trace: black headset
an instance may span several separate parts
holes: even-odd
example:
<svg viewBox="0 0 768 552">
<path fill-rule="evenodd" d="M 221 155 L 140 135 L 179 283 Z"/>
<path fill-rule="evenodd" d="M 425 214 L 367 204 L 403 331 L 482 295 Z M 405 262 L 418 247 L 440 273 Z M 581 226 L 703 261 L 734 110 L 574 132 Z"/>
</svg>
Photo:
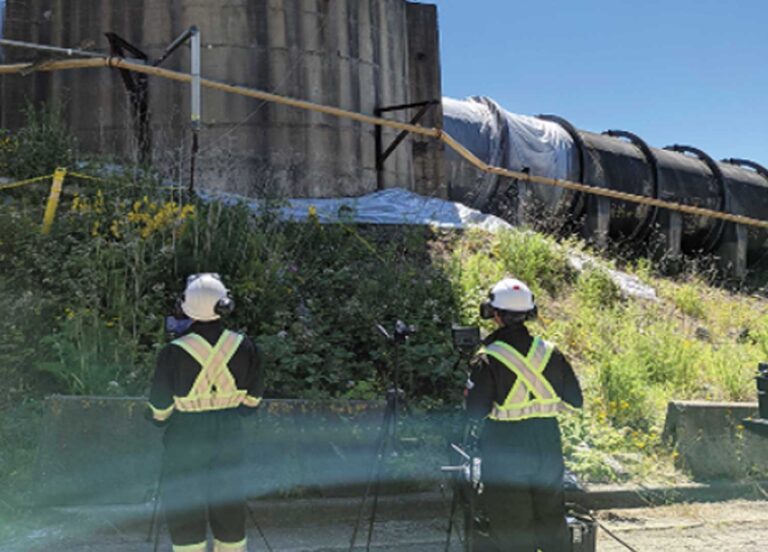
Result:
<svg viewBox="0 0 768 552">
<path fill-rule="evenodd" d="M 185 292 L 187 287 L 195 280 L 206 274 L 208 274 L 222 283 L 226 290 L 226 296 L 218 300 L 214 308 L 215 315 L 226 316 L 232 313 L 235 307 L 235 302 L 230 291 L 226 286 L 218 273 L 196 273 L 187 276 L 185 288 L 177 299 L 176 304 L 176 308 L 177 312 L 183 314 L 181 306 L 185 299 Z"/>
</svg>

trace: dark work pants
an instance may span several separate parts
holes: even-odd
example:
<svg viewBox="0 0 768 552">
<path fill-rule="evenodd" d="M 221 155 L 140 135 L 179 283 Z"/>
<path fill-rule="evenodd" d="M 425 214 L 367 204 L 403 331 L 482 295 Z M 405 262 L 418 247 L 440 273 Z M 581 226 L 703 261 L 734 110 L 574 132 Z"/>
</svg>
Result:
<svg viewBox="0 0 768 552">
<path fill-rule="evenodd" d="M 490 523 L 490 539 L 478 539 L 477 551 L 532 552 L 567 552 L 570 548 L 570 535 L 566 524 L 563 485 L 564 468 L 559 428 L 556 419 L 529 420 L 518 422 L 486 422 L 481 443 L 483 491 L 479 502 Z"/>
<path fill-rule="evenodd" d="M 206 540 L 207 526 L 209 522 L 215 539 L 225 543 L 241 542 L 245 537 L 245 495 L 242 478 L 243 450 L 241 420 L 235 409 L 202 413 L 173 413 L 164 436 L 165 449 L 163 457 L 161 491 L 162 502 L 173 545 L 188 545 L 201 543 Z"/>
</svg>

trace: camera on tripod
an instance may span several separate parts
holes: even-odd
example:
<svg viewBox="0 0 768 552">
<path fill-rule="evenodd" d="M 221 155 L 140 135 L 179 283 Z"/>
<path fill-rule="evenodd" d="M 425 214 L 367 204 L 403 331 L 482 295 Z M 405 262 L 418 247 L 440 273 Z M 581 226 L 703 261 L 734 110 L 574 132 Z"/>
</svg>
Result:
<svg viewBox="0 0 768 552">
<path fill-rule="evenodd" d="M 414 325 L 407 324 L 398 318 L 395 324 L 393 332 L 390 334 L 388 330 L 382 325 L 378 323 L 376 325 L 377 330 L 387 339 L 396 343 L 404 343 L 408 338 L 416 333 L 417 327 Z"/>
<path fill-rule="evenodd" d="M 451 328 L 453 345 L 456 350 L 463 356 L 468 356 L 473 354 L 481 342 L 479 326 L 461 326 L 454 323 Z"/>
</svg>

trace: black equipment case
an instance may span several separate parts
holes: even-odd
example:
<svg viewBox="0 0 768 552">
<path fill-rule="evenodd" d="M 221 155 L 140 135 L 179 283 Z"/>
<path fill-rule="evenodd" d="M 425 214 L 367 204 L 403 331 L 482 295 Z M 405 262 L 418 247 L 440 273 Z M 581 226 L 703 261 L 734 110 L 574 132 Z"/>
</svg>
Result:
<svg viewBox="0 0 768 552">
<path fill-rule="evenodd" d="M 571 536 L 571 552 L 596 552 L 597 532 L 597 525 L 594 520 L 581 516 L 570 514 L 567 518 L 567 522 Z"/>
</svg>

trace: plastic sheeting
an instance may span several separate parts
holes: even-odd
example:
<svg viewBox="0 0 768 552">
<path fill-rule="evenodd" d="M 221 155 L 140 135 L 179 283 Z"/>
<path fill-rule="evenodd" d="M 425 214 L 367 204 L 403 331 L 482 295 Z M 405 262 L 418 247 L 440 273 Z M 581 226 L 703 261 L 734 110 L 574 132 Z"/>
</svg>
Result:
<svg viewBox="0 0 768 552">
<path fill-rule="evenodd" d="M 425 197 L 403 189 L 394 188 L 354 198 L 349 197 L 326 199 L 288 199 L 276 206 L 281 220 L 299 222 L 308 220 L 310 216 L 316 217 L 320 223 L 350 222 L 363 224 L 412 225 L 427 225 L 443 228 L 461 228 L 476 227 L 492 232 L 513 227 L 500 218 L 482 213 L 463 204 L 430 197 Z M 254 212 L 259 212 L 265 208 L 265 204 L 258 200 L 221 192 L 198 192 L 203 199 L 215 199 L 233 203 L 245 201 Z"/>
<path fill-rule="evenodd" d="M 498 217 L 481 213 L 460 203 L 422 196 L 406 190 L 395 188 L 356 198 L 314 199 L 287 199 L 277 208 L 281 221 L 304 222 L 315 216 L 320 223 L 334 223 L 345 222 L 362 224 L 413 225 L 426 225 L 442 228 L 479 228 L 491 232 L 513 229 L 511 225 Z M 637 277 L 603 266 L 599 260 L 582 253 L 569 253 L 569 262 L 578 272 L 595 265 L 604 269 L 625 295 L 646 299 L 657 299 L 654 289 L 641 282 Z M 227 203 L 245 203 L 256 213 L 262 212 L 266 205 L 258 200 L 221 192 L 200 192 L 199 196 L 206 200 L 218 200 Z"/>
<path fill-rule="evenodd" d="M 531 174 L 552 178 L 578 180 L 578 161 L 575 153 L 573 139 L 560 125 L 533 117 L 511 113 L 503 109 L 492 99 L 485 97 L 473 97 L 462 100 L 443 97 L 444 129 L 479 158 L 489 164 L 517 171 L 529 170 Z M 446 148 L 447 175 L 451 199 L 457 199 L 481 209 L 485 207 L 500 177 L 476 171 L 451 150 Z M 561 190 L 552 189 L 546 193 L 562 194 Z"/>
</svg>

